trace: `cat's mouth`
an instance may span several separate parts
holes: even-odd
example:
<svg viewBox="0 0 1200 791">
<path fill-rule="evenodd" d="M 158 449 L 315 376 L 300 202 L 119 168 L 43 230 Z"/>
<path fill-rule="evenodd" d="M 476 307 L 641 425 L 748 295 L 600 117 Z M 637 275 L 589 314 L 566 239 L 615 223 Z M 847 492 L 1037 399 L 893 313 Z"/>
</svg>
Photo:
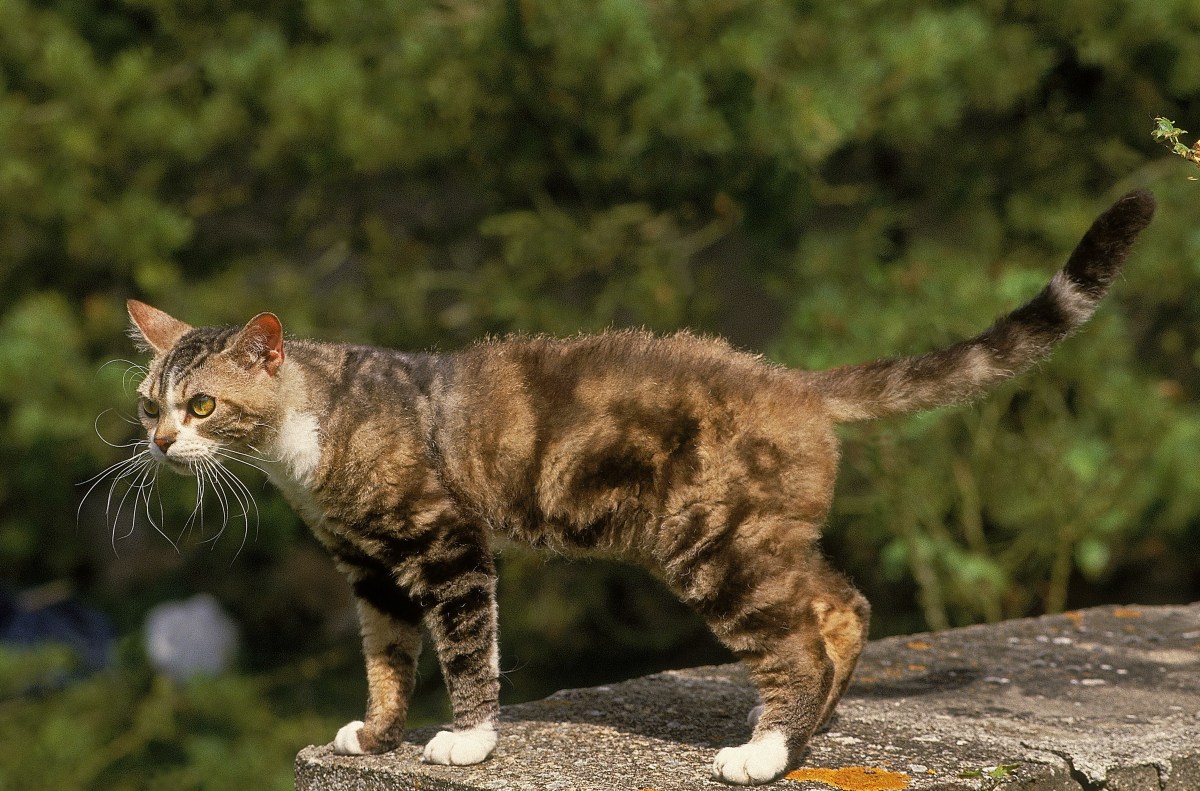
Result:
<svg viewBox="0 0 1200 791">
<path fill-rule="evenodd" d="M 185 476 L 194 476 L 197 472 L 194 464 L 187 461 L 171 457 L 154 449 L 152 455 L 158 464 L 167 468 L 177 474 Z"/>
</svg>

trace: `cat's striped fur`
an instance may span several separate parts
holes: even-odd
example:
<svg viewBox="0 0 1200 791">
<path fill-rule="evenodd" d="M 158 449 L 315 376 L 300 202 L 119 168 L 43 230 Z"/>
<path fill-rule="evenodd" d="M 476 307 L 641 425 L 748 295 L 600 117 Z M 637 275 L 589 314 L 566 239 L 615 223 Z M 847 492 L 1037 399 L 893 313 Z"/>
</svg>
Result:
<svg viewBox="0 0 1200 791">
<path fill-rule="evenodd" d="M 278 319 L 263 313 L 241 328 L 193 328 L 141 302 L 129 302 L 135 336 L 155 353 L 141 391 L 151 451 L 180 471 L 221 447 L 255 454 L 349 579 L 358 602 L 369 686 L 366 717 L 339 731 L 334 748 L 346 753 L 387 751 L 400 743 L 423 627 L 431 635 L 453 703 L 454 725 L 426 746 L 426 761 L 474 764 L 495 746 L 498 681 L 493 533 L 564 550 L 600 550 L 653 569 L 748 666 L 764 705 L 749 743 L 717 754 L 715 776 L 732 783 L 769 782 L 797 760 L 811 734 L 829 717 L 846 687 L 867 634 L 868 603 L 824 560 L 816 541 L 830 505 L 838 454 L 834 424 L 954 403 L 1030 366 L 1091 315 L 1155 207 L 1148 192 L 1132 192 L 1098 218 L 1064 268 L 1041 294 L 974 339 L 928 354 L 812 373 L 789 371 L 710 339 L 683 333 L 663 338 L 629 330 L 575 338 L 516 337 L 489 341 L 455 354 L 433 355 L 284 339 Z M 215 409 L 203 417 L 204 395 L 215 399 Z"/>
</svg>

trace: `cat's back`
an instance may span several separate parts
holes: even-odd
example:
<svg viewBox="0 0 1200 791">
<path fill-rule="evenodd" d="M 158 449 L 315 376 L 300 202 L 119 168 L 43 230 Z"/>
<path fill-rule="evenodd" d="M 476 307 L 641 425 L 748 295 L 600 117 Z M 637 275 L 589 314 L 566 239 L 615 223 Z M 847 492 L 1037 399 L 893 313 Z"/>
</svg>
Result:
<svg viewBox="0 0 1200 791">
<path fill-rule="evenodd" d="M 794 467 L 826 471 L 825 459 L 835 458 L 832 426 L 815 395 L 791 371 L 735 349 L 723 340 L 682 333 L 660 336 L 640 331 L 616 331 L 562 339 L 539 336 L 513 336 L 486 341 L 457 354 L 437 401 L 434 439 L 445 465 L 444 477 L 462 496 L 493 516 L 515 506 L 519 514 L 536 513 L 585 524 L 627 506 L 666 513 L 705 490 L 718 491 L 748 466 L 774 469 L 767 478 Z M 782 463 L 795 455 L 797 464 Z"/>
<path fill-rule="evenodd" d="M 736 350 L 724 339 L 683 331 L 661 336 L 644 330 L 614 330 L 563 338 L 539 335 L 514 335 L 480 342 L 460 355 L 460 369 L 467 375 L 476 372 L 492 374 L 505 369 L 519 376 L 526 391 L 586 397 L 588 390 L 624 393 L 649 385 L 666 394 L 674 388 L 702 383 L 717 390 L 742 389 L 737 384 L 749 381 L 758 384 L 777 382 L 782 386 L 800 387 L 789 371 L 766 361 L 763 357 Z"/>
</svg>

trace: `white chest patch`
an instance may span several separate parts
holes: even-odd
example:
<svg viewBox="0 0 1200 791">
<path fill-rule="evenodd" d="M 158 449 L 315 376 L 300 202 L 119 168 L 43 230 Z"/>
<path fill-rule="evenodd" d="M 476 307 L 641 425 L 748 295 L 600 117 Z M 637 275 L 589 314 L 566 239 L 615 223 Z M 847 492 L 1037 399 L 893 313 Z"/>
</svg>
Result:
<svg viewBox="0 0 1200 791">
<path fill-rule="evenodd" d="M 321 453 L 319 429 L 316 418 L 311 413 L 291 411 L 287 413 L 283 421 L 273 447 L 273 456 L 293 480 L 305 486 L 309 485 L 311 476 L 319 464 Z"/>
<path fill-rule="evenodd" d="M 310 489 L 312 478 L 319 464 L 321 454 L 319 429 L 315 416 L 305 412 L 292 411 L 286 414 L 269 454 L 272 459 L 263 466 L 268 471 L 271 481 L 282 493 L 291 506 L 311 528 L 316 529 L 324 524 L 324 515 L 312 496 Z"/>
</svg>

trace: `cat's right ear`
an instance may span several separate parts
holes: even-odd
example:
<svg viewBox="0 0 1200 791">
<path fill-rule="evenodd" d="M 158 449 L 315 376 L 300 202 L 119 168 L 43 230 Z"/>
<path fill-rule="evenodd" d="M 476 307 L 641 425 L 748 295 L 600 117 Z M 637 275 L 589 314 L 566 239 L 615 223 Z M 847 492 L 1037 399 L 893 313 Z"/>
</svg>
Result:
<svg viewBox="0 0 1200 791">
<path fill-rule="evenodd" d="M 130 336 L 141 350 L 158 354 L 173 347 L 182 336 L 192 329 L 191 326 L 150 305 L 131 299 L 127 301 L 127 308 L 131 321 Z"/>
<path fill-rule="evenodd" d="M 260 368 L 272 377 L 276 374 L 284 359 L 283 330 L 279 320 L 273 313 L 263 312 L 251 319 L 233 340 L 232 347 L 235 355 L 248 370 Z"/>
</svg>

